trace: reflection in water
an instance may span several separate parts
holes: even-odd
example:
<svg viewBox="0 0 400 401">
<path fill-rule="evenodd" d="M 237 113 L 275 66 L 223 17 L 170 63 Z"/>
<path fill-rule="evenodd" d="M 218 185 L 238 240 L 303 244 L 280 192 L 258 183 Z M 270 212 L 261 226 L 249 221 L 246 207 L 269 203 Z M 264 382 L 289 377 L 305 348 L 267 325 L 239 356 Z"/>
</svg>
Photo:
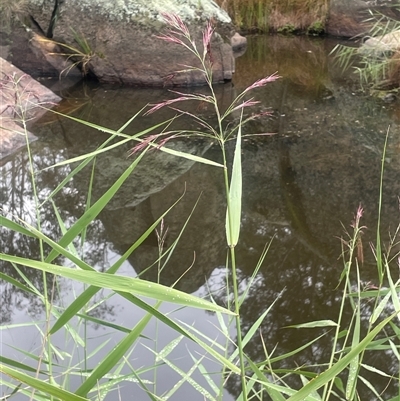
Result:
<svg viewBox="0 0 400 401">
<path fill-rule="evenodd" d="M 282 196 L 286 209 L 286 216 L 288 221 L 288 225 L 296 235 L 299 242 L 300 242 L 323 261 L 327 261 L 325 245 L 318 240 L 314 235 L 306 220 L 306 215 L 302 199 L 302 193 L 301 188 L 296 185 L 296 173 L 291 164 L 290 158 L 289 145 L 283 140 L 280 141 L 279 154 L 279 165 L 281 177 L 281 186 Z"/>
<path fill-rule="evenodd" d="M 390 126 L 384 181 L 381 230 L 383 244 L 388 244 L 399 219 L 398 207 L 399 185 L 399 130 L 395 116 L 399 105 L 386 106 L 351 90 L 355 86 L 350 77 L 339 75 L 326 53 L 333 47 L 329 41 L 310 38 L 250 37 L 248 52 L 238 61 L 234 85 L 218 86 L 220 99 L 228 105 L 237 92 L 257 79 L 277 71 L 285 78 L 256 92 L 256 97 L 262 100 L 261 110 L 270 107 L 275 111 L 272 119 L 253 122 L 246 129 L 246 134 L 272 132 L 276 135 L 246 139 L 243 146 L 243 168 L 244 190 L 242 229 L 237 258 L 243 283 L 249 279 L 266 244 L 273 241 L 254 285 L 243 305 L 243 326 L 245 330 L 279 297 L 263 324 L 261 331 L 267 350 L 277 356 L 297 348 L 321 334 L 326 333 L 318 342 L 295 357 L 279 362 L 282 368 L 326 362 L 332 341 L 328 329 L 298 331 L 285 326 L 320 319 L 337 319 L 341 290 L 337 287 L 343 266 L 341 242 L 359 204 L 365 208 L 364 259 L 361 274 L 365 282 L 375 282 L 374 257 L 367 244 L 374 241 L 378 206 L 381 156 L 387 127 Z M 164 283 L 192 293 L 222 286 L 217 274 L 225 263 L 224 230 L 225 209 L 222 173 L 219 169 L 172 157 L 160 152 L 153 152 L 145 157 L 143 162 L 89 229 L 83 256 L 88 263 L 103 270 L 112 263 L 110 258 L 121 254 L 166 210 L 185 194 L 163 221 L 167 231 L 165 246 L 170 246 L 181 236 L 175 251 L 160 274 L 155 264 L 159 253 L 156 233 L 129 257 L 131 274 L 142 274 L 143 278 Z M 48 119 L 37 129 L 40 140 L 32 145 L 38 180 L 39 196 L 43 201 L 70 171 L 70 167 L 42 170 L 54 163 L 94 149 L 108 137 L 64 118 L 51 125 Z M 172 95 L 160 90 L 118 89 L 98 87 L 84 94 L 91 98 L 73 112 L 98 124 L 117 129 L 146 104 Z M 33 200 L 26 153 L 20 152 L 3 164 L 1 195 L 6 213 L 30 222 L 34 221 Z M 62 218 L 69 226 L 83 213 L 91 172 L 90 168 L 81 172 L 53 199 Z M 93 201 L 99 198 L 132 161 L 126 155 L 134 143 L 129 143 L 96 158 Z M 29 304 L 39 312 L 41 303 L 6 283 L 2 288 L 2 324 L 12 322 L 15 310 Z M 2 249 L 12 254 L 39 258 L 39 248 L 36 242 L 1 229 Z M 213 143 L 197 140 L 170 142 L 174 148 L 220 161 L 220 151 Z M 56 239 L 61 235 L 52 203 L 46 202 L 41 215 L 46 234 Z M 369 353 L 366 362 L 392 375 L 397 371 L 396 364 L 388 355 Z M 127 133 L 135 133 L 172 115 L 163 110 L 152 119 L 138 117 L 127 129 Z M 395 384 L 384 381 L 372 373 L 364 373 L 379 391 L 385 391 L 385 399 L 395 395 Z M 247 347 L 248 354 L 257 361 L 265 358 L 262 342 L 255 338 Z M 98 314 L 108 320 L 115 302 L 110 298 Z M 364 330 L 371 308 L 367 300 L 363 303 Z M 237 395 L 239 383 L 233 377 L 228 386 L 230 393 Z M 30 280 L 41 289 L 41 278 L 29 271 Z M 360 387 L 361 400 L 371 398 L 367 388 Z M 12 267 L 3 265 L 1 270 L 16 278 Z M 206 116 L 210 111 L 201 108 L 192 111 Z M 187 126 L 188 121 L 178 120 L 176 126 Z M 223 296 L 216 296 L 217 302 L 226 303 Z M 345 310 L 346 318 L 351 320 L 351 310 Z M 229 144 L 229 153 L 233 155 L 233 144 Z M 79 97 L 79 91 L 69 95 Z M 60 257 L 56 263 L 66 263 Z"/>
<path fill-rule="evenodd" d="M 2 171 L 0 186 L 0 190 L 2 202 L 2 215 L 20 222 L 36 227 L 36 217 L 34 196 L 27 152 L 19 152 L 10 160 L 5 162 Z M 43 146 L 37 154 L 33 146 L 33 156 L 34 171 L 42 172 L 36 176 L 36 189 L 39 202 L 44 202 L 56 186 L 65 178 L 70 171 L 70 167 L 65 167 L 54 170 L 42 170 L 62 160 L 63 149 L 58 154 Z M 18 310 L 25 310 L 33 318 L 39 318 L 43 311 L 43 302 L 32 289 L 27 292 L 6 282 L 1 282 L 1 324 L 11 323 L 14 312 Z M 38 240 L 20 233 L 7 230 L 2 224 L 0 232 L 1 251 L 7 254 L 40 260 L 41 248 Z M 66 185 L 53 199 L 59 214 L 68 227 L 85 210 L 86 195 L 77 192 L 73 185 Z M 101 271 L 107 263 L 104 259 L 104 230 L 100 221 L 95 221 L 88 229 L 85 250 L 85 260 L 90 264 L 98 266 Z M 59 239 L 62 235 L 53 204 L 48 200 L 41 208 L 40 216 L 42 232 L 50 238 Z M 22 280 L 22 284 L 28 285 L 32 284 L 42 295 L 45 290 L 42 273 L 38 270 L 26 268 L 20 265 L 19 270 L 22 274 L 27 276 L 30 283 Z M 1 272 L 20 282 L 22 277 L 10 263 L 0 262 Z M 64 285 L 60 293 L 55 291 L 54 301 L 58 302 L 59 297 L 65 297 L 71 288 Z M 52 275 L 46 275 L 46 286 L 49 296 L 53 289 L 53 279 Z M 55 264 L 63 264 L 63 258 L 60 256 L 55 259 Z M 48 254 L 49 248 L 44 244 L 43 249 L 44 254 Z"/>
</svg>

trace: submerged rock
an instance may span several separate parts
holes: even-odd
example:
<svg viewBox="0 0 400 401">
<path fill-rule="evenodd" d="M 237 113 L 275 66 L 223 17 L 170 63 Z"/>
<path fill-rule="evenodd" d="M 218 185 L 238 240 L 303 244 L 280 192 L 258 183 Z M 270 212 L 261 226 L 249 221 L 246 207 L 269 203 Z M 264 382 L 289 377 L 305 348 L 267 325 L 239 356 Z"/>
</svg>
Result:
<svg viewBox="0 0 400 401">
<path fill-rule="evenodd" d="M 235 54 L 244 52 L 247 46 L 247 38 L 243 36 L 236 32 L 233 36 L 232 35 L 231 42 L 232 48 L 235 53 Z"/>
<path fill-rule="evenodd" d="M 163 13 L 177 13 L 188 26 L 192 36 L 201 51 L 202 33 L 208 20 L 212 20 L 216 28 L 212 41 L 213 78 L 216 83 L 230 80 L 234 71 L 234 61 L 230 39 L 234 32 L 229 16 L 211 0 L 187 0 L 183 1 L 173 0 L 130 0 L 126 1 L 86 0 L 53 1 L 49 0 L 29 0 L 29 15 L 32 29 L 36 27 L 56 42 L 66 44 L 64 51 L 72 54 L 71 59 L 75 62 L 83 61 L 80 66 L 94 74 L 97 79 L 102 82 L 147 86 L 184 85 L 197 85 L 205 83 L 202 73 L 181 66 L 199 66 L 198 61 L 191 52 L 176 44 L 163 41 L 158 38 L 165 30 L 166 26 L 163 20 Z"/>
</svg>

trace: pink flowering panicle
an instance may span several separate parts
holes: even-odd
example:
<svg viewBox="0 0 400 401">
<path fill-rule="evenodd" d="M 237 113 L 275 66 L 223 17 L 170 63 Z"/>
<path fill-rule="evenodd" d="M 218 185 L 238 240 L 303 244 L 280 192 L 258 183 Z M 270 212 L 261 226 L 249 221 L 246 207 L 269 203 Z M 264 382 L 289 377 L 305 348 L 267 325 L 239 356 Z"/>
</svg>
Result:
<svg viewBox="0 0 400 401">
<path fill-rule="evenodd" d="M 208 21 L 206 28 L 203 31 L 202 39 L 203 49 L 202 57 L 197 49 L 195 41 L 192 38 L 188 27 L 178 15 L 167 13 L 162 14 L 165 23 L 169 28 L 168 33 L 155 36 L 158 38 L 170 43 L 174 43 L 183 46 L 200 58 L 201 58 L 204 63 L 207 58 L 211 65 L 213 63 L 211 51 L 211 41 L 214 29 L 211 21 Z"/>
<path fill-rule="evenodd" d="M 240 110 L 245 108 L 247 107 L 251 107 L 256 105 L 260 103 L 260 101 L 256 101 L 252 98 L 245 101 L 244 101 L 233 108 L 232 111 Z"/>
<path fill-rule="evenodd" d="M 146 111 L 144 115 L 149 115 L 153 113 L 166 106 L 168 106 L 172 104 L 184 101 L 191 100 L 191 97 L 187 96 L 180 96 L 180 97 L 173 99 L 166 100 L 162 102 L 155 104 L 150 104 L 150 106 L 153 106 L 147 111 Z"/>
<path fill-rule="evenodd" d="M 206 28 L 203 32 L 203 61 L 205 60 L 207 55 L 209 61 L 211 65 L 213 64 L 213 60 L 211 52 L 211 42 L 212 36 L 214 32 L 214 29 L 212 25 L 211 21 L 209 21 Z"/>
<path fill-rule="evenodd" d="M 357 230 L 359 229 L 366 228 L 364 227 L 360 227 L 360 221 L 363 215 L 364 211 L 363 207 L 360 204 L 359 206 L 353 220 L 351 224 L 351 227 Z"/>
<path fill-rule="evenodd" d="M 172 132 L 164 132 L 160 134 L 155 134 L 147 136 L 146 138 L 142 140 L 135 146 L 129 151 L 128 156 L 132 156 L 137 153 L 141 152 L 149 146 L 152 146 L 154 150 L 155 149 L 159 149 L 165 145 L 168 141 L 176 137 L 176 135 L 173 135 Z M 160 138 L 163 137 L 163 139 L 156 144 L 155 146 L 155 142 Z"/>
<path fill-rule="evenodd" d="M 256 81 L 251 85 L 245 89 L 242 93 L 242 95 L 243 95 L 253 89 L 263 87 L 270 83 L 275 81 L 280 78 L 281 78 L 277 73 L 273 73 L 273 74 L 267 77 L 265 77 Z"/>
<path fill-rule="evenodd" d="M 186 48 L 192 52 L 196 47 L 195 42 L 192 40 L 191 35 L 187 26 L 183 21 L 177 14 L 163 13 L 162 15 L 165 23 L 169 28 L 168 33 L 155 36 L 160 39 L 170 43 L 174 43 L 182 46 Z"/>
<path fill-rule="evenodd" d="M 155 104 L 150 104 L 151 108 L 147 111 L 146 111 L 145 115 L 147 115 L 151 114 L 160 109 L 166 106 L 170 106 L 172 104 L 185 101 L 193 100 L 202 102 L 213 103 L 213 100 L 211 96 L 209 96 L 201 94 L 193 94 L 187 93 L 187 94 L 180 92 L 172 90 L 169 91 L 176 94 L 180 96 L 178 97 L 173 99 L 165 100 L 159 103 Z"/>
<path fill-rule="evenodd" d="M 358 262 L 362 265 L 363 265 L 364 261 L 364 252 L 362 240 L 363 229 L 367 228 L 365 226 L 361 226 L 360 223 L 364 211 L 361 205 L 359 205 L 353 221 L 352 220 L 351 226 L 354 230 L 354 234 L 353 245 L 356 249 L 356 258 Z"/>
<path fill-rule="evenodd" d="M 281 77 L 276 73 L 258 80 L 248 87 L 235 98 L 229 107 L 222 111 L 219 106 L 218 101 L 213 88 L 213 72 L 212 74 L 213 61 L 211 48 L 212 38 L 215 31 L 212 20 L 208 22 L 202 33 L 202 43 L 203 51 L 199 52 L 187 26 L 182 19 L 177 14 L 163 13 L 163 17 L 168 29 L 166 33 L 158 36 L 157 37 L 167 42 L 180 45 L 187 49 L 196 57 L 199 62 L 198 66 L 188 65 L 181 64 L 184 72 L 191 71 L 202 72 L 205 78 L 205 82 L 208 86 L 210 90 L 210 95 L 205 95 L 197 92 L 189 93 L 185 93 L 171 90 L 177 97 L 173 99 L 164 100 L 155 104 L 149 104 L 150 108 L 146 111 L 145 115 L 149 115 L 159 110 L 164 107 L 168 107 L 178 113 L 179 116 L 185 115 L 191 117 L 201 126 L 204 131 L 194 131 L 186 130 L 179 133 L 183 135 L 188 132 L 208 137 L 216 138 L 222 144 L 236 132 L 238 126 L 234 124 L 226 122 L 226 118 L 234 112 L 241 111 L 260 104 L 260 102 L 251 97 L 247 99 L 247 93 L 254 89 L 263 87 L 277 80 Z M 220 123 L 218 129 L 208 123 L 198 112 L 199 108 L 194 112 L 190 112 L 180 109 L 176 104 L 190 100 L 195 100 L 201 105 L 210 105 L 216 112 Z M 148 146 L 152 146 L 156 149 L 162 147 L 168 139 L 162 138 L 161 144 L 156 145 L 155 142 L 160 140 L 161 135 L 151 135 L 133 148 L 131 154 L 135 153 L 142 150 Z M 272 114 L 269 112 L 256 112 L 244 117 L 239 124 L 242 125 L 250 120 Z M 176 74 L 169 74 L 168 79 L 172 80 Z M 271 135 L 265 133 L 261 135 Z M 178 135 L 175 131 L 174 136 Z"/>
<path fill-rule="evenodd" d="M 166 13 L 162 13 L 163 18 L 165 23 L 171 28 L 171 33 L 179 35 L 179 36 L 190 37 L 190 33 L 187 26 L 186 25 L 181 18 L 176 14 Z"/>
</svg>

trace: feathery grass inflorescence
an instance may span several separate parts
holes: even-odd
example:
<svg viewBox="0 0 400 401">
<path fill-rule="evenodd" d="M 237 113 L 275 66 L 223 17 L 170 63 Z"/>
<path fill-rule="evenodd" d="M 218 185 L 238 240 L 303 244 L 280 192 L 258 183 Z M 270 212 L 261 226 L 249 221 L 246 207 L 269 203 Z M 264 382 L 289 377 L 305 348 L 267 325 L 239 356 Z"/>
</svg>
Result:
<svg viewBox="0 0 400 401">
<path fill-rule="evenodd" d="M 2 226 L 21 236 L 33 237 L 42 244 L 39 260 L 1 253 L 0 260 L 11 263 L 20 274 L 21 283 L 4 273 L 1 278 L 24 291 L 33 292 L 42 300 L 46 310 L 45 324 L 38 329 L 43 339 L 42 355 L 27 354 L 28 358 L 37 363 L 36 368 L 3 358 L 0 364 L 0 383 L 34 400 L 53 399 L 78 401 L 104 399 L 110 391 L 125 382 L 136 382 L 151 400 L 169 400 L 184 383 L 190 384 L 203 400 L 222 401 L 224 381 L 232 375 L 238 375 L 241 383 L 238 401 L 268 397 L 274 401 L 329 401 L 335 398 L 358 401 L 358 382 L 372 386 L 364 376 L 364 370 L 368 370 L 364 357 L 366 352 L 384 351 L 399 355 L 396 343 L 400 330 L 395 319 L 400 311 L 400 304 L 397 293 L 400 281 L 393 278 L 388 264 L 399 256 L 390 254 L 393 244 L 383 254 L 378 228 L 375 252 L 378 279 L 375 285 L 363 286 L 361 278 L 365 251 L 362 241 L 362 206 L 357 210 L 352 226 L 352 232 L 343 241 L 343 269 L 338 286 L 342 289 L 339 314 L 336 321 L 326 319 L 294 325 L 290 329 L 328 328 L 328 331 L 285 355 L 276 355 L 263 343 L 264 354 L 261 361 L 253 361 L 246 355 L 245 348 L 258 333 L 261 324 L 283 293 L 270 304 L 245 333 L 241 324 L 241 306 L 268 252 L 268 244 L 263 251 L 246 288 L 240 287 L 236 258 L 236 247 L 240 239 L 242 195 L 242 127 L 247 121 L 269 115 L 265 113 L 246 116 L 247 109 L 259 103 L 248 95 L 253 90 L 260 89 L 280 78 L 276 73 L 258 80 L 236 96 L 230 105 L 222 109 L 214 92 L 212 48 L 213 27 L 209 22 L 203 32 L 201 44 L 197 44 L 183 20 L 177 15 L 165 14 L 164 19 L 170 30 L 158 38 L 172 45 L 179 45 L 197 56 L 198 66 L 184 66 L 202 73 L 208 86 L 209 95 L 171 91 L 178 97 L 149 106 L 146 114 L 154 113 L 164 107 L 171 108 L 177 116 L 131 136 L 123 132 L 143 110 L 134 116 L 116 131 L 71 117 L 66 117 L 111 136 L 98 149 L 88 154 L 60 162 L 55 167 L 70 165 L 76 166 L 58 186 L 42 200 L 35 191 L 36 223 L 16 220 L 9 215 L 2 217 Z M 87 230 L 150 151 L 154 149 L 218 168 L 225 187 L 226 206 L 225 229 L 226 241 L 220 245 L 226 250 L 226 307 L 219 306 L 210 293 L 208 300 L 150 281 L 117 274 L 125 261 L 155 231 L 158 242 L 158 256 L 153 264 L 158 270 L 158 278 L 176 247 L 186 226 L 186 222 L 174 243 L 167 245 L 164 219 L 181 199 L 170 205 L 136 241 L 103 272 L 99 272 L 85 260 L 84 246 Z M 137 143 L 130 152 L 135 158 L 110 188 L 95 201 L 91 197 L 96 158 L 109 150 L 133 142 Z M 55 202 L 55 196 L 70 180 L 92 162 L 92 168 L 86 207 L 80 218 L 66 226 L 60 217 Z M 101 289 L 106 289 L 143 311 L 143 316 L 131 327 L 125 327 L 96 318 L 89 314 Z M 132 351 L 153 317 L 174 331 L 176 337 L 161 350 L 157 345 L 149 350 L 155 355 L 150 367 L 134 368 L 131 363 Z M 185 324 L 160 311 L 163 301 L 174 304 L 181 308 L 197 308 L 215 313 L 220 325 L 219 330 L 226 340 L 224 345 L 195 328 Z M 86 353 L 87 337 L 85 326 L 90 321 L 114 329 L 123 337 L 95 366 L 91 365 L 90 356 Z M 284 369 L 275 368 L 276 364 L 310 347 L 323 336 L 331 334 L 331 355 L 326 364 L 319 366 L 295 366 Z M 221 149 L 222 163 L 167 147 L 167 141 L 179 137 L 191 137 L 196 135 L 214 139 Z M 53 354 L 61 359 L 66 356 L 53 345 L 52 336 L 61 331 L 74 340 L 75 349 L 84 348 L 83 359 L 76 362 L 70 357 L 68 365 L 61 368 L 51 360 Z M 188 340 L 200 347 L 200 354 L 188 352 L 194 365 L 185 372 L 169 358 L 170 352 L 184 340 Z M 84 284 L 83 289 L 69 305 L 55 304 L 54 297 L 59 279 L 67 279 Z M 49 202 L 53 205 L 62 235 L 58 239 L 51 238 L 42 231 L 39 209 Z M 210 123 L 197 114 L 178 108 L 178 104 L 193 101 L 210 104 L 213 109 L 216 123 Z M 157 372 L 161 365 L 167 366 L 180 376 L 165 394 L 158 395 Z M 45 291 L 43 295 L 20 270 L 21 266 L 42 272 Z M 181 115 L 192 117 L 202 128 L 197 130 L 174 130 L 171 124 Z M 366 332 L 361 331 L 362 309 L 365 297 L 374 303 Z M 204 366 L 204 359 L 214 359 L 219 365 L 221 378 L 219 386 Z M 190 376 L 195 370 L 200 372 L 211 389 L 206 388 Z M 353 318 L 348 327 L 344 327 L 344 310 L 349 304 Z M 234 139 L 236 144 L 231 164 L 226 144 Z M 76 375 L 80 380 L 76 389 L 69 388 L 69 379 Z M 143 376 L 147 370 L 153 370 L 154 383 L 146 381 Z M 30 156 L 31 180 L 35 188 L 36 173 Z M 300 389 L 290 386 L 289 376 L 299 379 Z M 231 337 L 231 325 L 236 330 L 236 342 Z M 395 336 L 388 336 L 385 331 L 389 326 Z M 55 278 L 48 289 L 48 275 Z M 387 373 L 374 370 L 384 378 Z M 384 277 L 389 285 L 384 289 Z M 8 381 L 9 376 L 19 384 Z M 379 342 L 374 341 L 379 334 Z M 383 399 L 379 393 L 377 399 Z"/>
</svg>

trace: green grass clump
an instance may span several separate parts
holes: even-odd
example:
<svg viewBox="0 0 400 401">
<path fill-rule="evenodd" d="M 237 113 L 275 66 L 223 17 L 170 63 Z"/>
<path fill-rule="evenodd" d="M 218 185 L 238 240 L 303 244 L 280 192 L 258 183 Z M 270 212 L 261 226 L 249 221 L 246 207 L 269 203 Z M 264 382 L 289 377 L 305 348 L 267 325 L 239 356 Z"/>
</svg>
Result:
<svg viewBox="0 0 400 401">
<path fill-rule="evenodd" d="M 11 26 L 11 22 L 16 18 L 26 13 L 28 9 L 28 0 L 0 0 L 0 22 L 2 25 L 2 29 L 9 30 Z"/>
</svg>

